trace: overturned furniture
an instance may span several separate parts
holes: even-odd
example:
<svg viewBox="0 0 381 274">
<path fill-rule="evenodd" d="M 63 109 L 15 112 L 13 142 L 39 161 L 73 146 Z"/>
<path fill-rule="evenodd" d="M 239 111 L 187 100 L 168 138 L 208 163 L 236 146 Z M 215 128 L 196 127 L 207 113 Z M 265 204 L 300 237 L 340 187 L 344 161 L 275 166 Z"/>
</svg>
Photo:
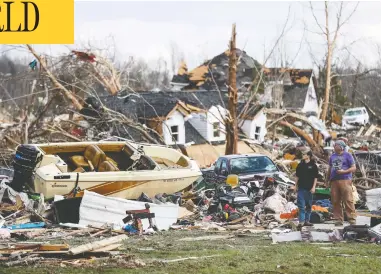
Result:
<svg viewBox="0 0 381 274">
<path fill-rule="evenodd" d="M 145 205 L 145 209 L 137 210 L 127 210 L 126 213 L 128 216 L 122 220 L 124 223 L 131 222 L 129 221 L 133 220 L 133 224 L 135 228 L 139 231 L 139 235 L 143 233 L 143 230 L 142 219 L 148 219 L 149 223 L 149 225 L 148 229 L 152 229 L 156 231 L 158 230 L 156 226 L 156 225 L 153 224 L 153 220 L 155 217 L 155 213 L 151 213 L 150 210 L 150 206 L 147 202 Z"/>
</svg>

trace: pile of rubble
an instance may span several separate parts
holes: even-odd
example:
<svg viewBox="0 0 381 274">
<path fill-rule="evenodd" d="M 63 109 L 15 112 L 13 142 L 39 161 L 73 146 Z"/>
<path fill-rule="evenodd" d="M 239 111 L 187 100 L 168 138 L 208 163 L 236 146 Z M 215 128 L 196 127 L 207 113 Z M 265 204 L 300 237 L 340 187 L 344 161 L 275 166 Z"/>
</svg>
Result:
<svg viewBox="0 0 381 274">
<path fill-rule="evenodd" d="M 369 212 L 358 211 L 360 215 L 372 218 L 372 226 L 364 225 L 350 226 L 343 228 L 336 228 L 330 224 L 332 217 L 332 206 L 330 202 L 330 190 L 321 186 L 316 189 L 311 222 L 315 224 L 316 228 L 297 228 L 298 211 L 293 181 L 277 176 L 257 176 L 247 183 L 240 182 L 238 176 L 230 175 L 224 184 L 216 184 L 208 182 L 207 178 L 199 181 L 185 191 L 169 195 L 162 193 L 150 198 L 143 193 L 136 201 L 109 197 L 85 190 L 82 197 L 65 197 L 57 195 L 50 201 L 46 201 L 42 195 L 30 192 L 16 192 L 9 185 L 10 178 L 2 175 L 0 187 L 0 219 L 1 257 L 0 264 L 11 266 L 35 263 L 44 263 L 77 266 L 83 266 L 95 260 L 110 259 L 121 262 L 127 267 L 143 267 L 144 263 L 120 251 L 124 241 L 131 237 L 156 234 L 166 230 L 199 230 L 228 231 L 238 233 L 253 233 L 268 232 L 274 243 L 290 241 L 360 241 L 381 242 L 380 226 L 381 212 L 379 203 L 381 192 L 378 188 L 364 190 L 366 202 Z M 278 153 L 278 163 L 282 164 L 292 178 L 301 146 L 288 144 L 277 144 L 285 153 Z M 69 246 L 66 241 L 75 238 L 80 243 Z M 357 205 L 364 204 L 355 192 Z M 321 174 L 321 182 L 326 174 Z M 325 165 L 322 159 L 320 165 Z"/>
</svg>

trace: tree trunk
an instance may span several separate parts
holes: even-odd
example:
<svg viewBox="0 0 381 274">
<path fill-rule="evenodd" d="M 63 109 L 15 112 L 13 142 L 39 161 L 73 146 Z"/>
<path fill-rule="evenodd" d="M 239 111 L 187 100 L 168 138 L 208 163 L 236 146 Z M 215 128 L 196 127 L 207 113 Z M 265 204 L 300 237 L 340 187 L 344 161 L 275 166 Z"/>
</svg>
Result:
<svg viewBox="0 0 381 274">
<path fill-rule="evenodd" d="M 326 80 L 325 93 L 323 107 L 321 118 L 324 122 L 326 120 L 328 109 L 329 102 L 330 96 L 330 92 L 331 80 L 330 82 L 331 74 L 331 61 L 332 55 L 331 48 L 332 47 L 328 46 L 327 60 L 326 65 Z"/>
<path fill-rule="evenodd" d="M 233 154 L 237 154 L 238 132 L 237 109 L 237 99 L 236 76 L 237 63 L 236 50 L 236 26 L 237 25 L 233 24 L 232 31 L 232 36 L 230 42 L 229 70 L 229 74 L 228 85 L 229 83 L 228 91 L 229 95 L 228 110 L 228 116 L 225 120 L 226 128 L 226 138 L 227 142 L 226 144 L 225 155 Z"/>
<path fill-rule="evenodd" d="M 353 88 L 351 102 L 351 106 L 354 107 L 355 107 L 356 96 L 358 83 L 358 79 L 360 75 L 359 76 L 360 72 L 360 63 L 359 63 L 356 70 L 356 74 L 355 76 Z"/>
<path fill-rule="evenodd" d="M 331 66 L 332 52 L 333 48 L 331 42 L 329 27 L 329 21 L 328 4 L 329 3 L 325 2 L 325 6 L 326 24 L 326 29 L 327 49 L 326 70 L 326 77 L 325 96 L 321 117 L 323 123 L 326 119 L 328 108 L 329 101 L 330 97 L 331 77 Z"/>
</svg>

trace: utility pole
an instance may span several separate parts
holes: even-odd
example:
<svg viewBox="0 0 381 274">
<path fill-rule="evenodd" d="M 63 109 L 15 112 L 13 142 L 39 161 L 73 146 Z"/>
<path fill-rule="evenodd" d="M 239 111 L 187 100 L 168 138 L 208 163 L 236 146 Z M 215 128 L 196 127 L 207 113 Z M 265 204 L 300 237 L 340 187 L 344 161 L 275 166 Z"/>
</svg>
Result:
<svg viewBox="0 0 381 274">
<path fill-rule="evenodd" d="M 225 121 L 226 129 L 226 144 L 225 155 L 233 154 L 237 154 L 238 132 L 237 109 L 237 105 L 238 97 L 236 83 L 237 58 L 236 53 L 236 24 L 233 24 L 232 29 L 232 34 L 230 42 L 229 57 L 229 67 L 228 90 L 228 111 L 227 116 Z"/>
</svg>

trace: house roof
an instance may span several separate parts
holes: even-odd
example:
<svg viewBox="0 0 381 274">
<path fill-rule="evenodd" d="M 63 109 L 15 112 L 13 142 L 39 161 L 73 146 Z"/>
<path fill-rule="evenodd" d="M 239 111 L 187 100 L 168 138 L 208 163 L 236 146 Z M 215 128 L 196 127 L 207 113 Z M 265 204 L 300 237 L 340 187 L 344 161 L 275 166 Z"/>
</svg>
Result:
<svg viewBox="0 0 381 274">
<path fill-rule="evenodd" d="M 198 145 L 201 144 L 206 144 L 207 142 L 205 138 L 201 136 L 201 135 L 192 125 L 189 121 L 186 121 L 185 124 L 185 130 L 186 134 L 185 137 L 185 142 L 188 143 L 193 142 Z"/>
<path fill-rule="evenodd" d="M 257 105 L 252 105 L 248 107 L 248 108 L 242 116 L 243 119 L 254 119 L 261 110 L 264 109 L 265 106 L 261 104 L 255 104 Z M 239 103 L 238 106 L 238 114 L 240 114 L 243 110 L 246 104 L 244 103 Z"/>
<path fill-rule="evenodd" d="M 175 83 L 184 84 L 189 84 L 190 82 L 188 73 L 188 69 L 186 64 L 183 60 L 183 62 L 181 62 L 177 75 L 174 75 L 171 82 Z"/>
<path fill-rule="evenodd" d="M 144 108 L 138 106 L 137 110 L 139 114 L 142 114 L 145 108 L 146 112 L 148 108 L 153 108 L 150 105 L 155 107 L 156 111 L 157 112 L 165 116 L 178 102 L 182 102 L 204 110 L 209 110 L 212 106 L 221 105 L 227 105 L 228 97 L 226 92 L 210 91 L 181 91 L 177 92 L 169 91 L 161 91 L 159 92 L 145 92 L 137 93 L 132 96 L 125 97 L 122 101 L 124 100 L 124 104 L 126 107 L 130 107 L 130 100 L 134 100 L 133 105 L 143 105 Z M 164 106 L 168 104 L 171 106 Z"/>
<path fill-rule="evenodd" d="M 221 106 L 227 108 L 228 104 L 228 94 L 227 92 L 195 90 L 197 91 L 181 91 L 177 92 L 169 91 L 152 92 L 130 93 L 121 98 L 114 96 L 107 96 L 101 98 L 105 105 L 109 108 L 124 114 L 134 120 L 143 119 L 151 119 L 161 117 L 166 117 L 177 107 L 181 109 L 184 114 L 192 112 L 200 112 L 209 110 L 213 106 Z M 250 108 L 248 113 L 245 114 L 250 117 L 255 117 L 256 115 L 263 107 L 262 105 L 256 105 Z M 238 115 L 246 103 L 238 103 Z"/>
<path fill-rule="evenodd" d="M 229 50 L 227 50 L 200 65 L 189 72 L 181 67 L 178 74 L 173 77 L 172 82 L 184 83 L 185 79 L 185 75 L 188 75 L 189 83 L 188 89 L 198 89 L 213 90 L 217 88 L 226 91 L 227 89 L 229 61 Z M 243 87 L 245 83 L 253 81 L 255 72 L 260 69 L 261 65 L 244 51 L 236 48 L 237 62 L 237 88 Z"/>
<path fill-rule="evenodd" d="M 280 68 L 267 68 L 264 70 L 267 78 L 273 80 L 290 80 L 289 84 L 284 83 L 283 104 L 284 108 L 292 109 L 296 109 L 303 108 L 311 79 L 313 75 L 313 69 L 302 69 Z"/>
<path fill-rule="evenodd" d="M 272 79 L 279 78 L 280 80 L 285 78 L 285 77 L 289 76 L 292 83 L 292 85 L 309 85 L 309 82 L 311 78 L 313 71 L 312 69 L 306 69 L 284 68 L 264 68 L 264 73 L 266 77 Z"/>
<path fill-rule="evenodd" d="M 118 128 L 117 133 L 118 131 L 118 136 L 124 138 L 129 139 L 136 142 L 145 143 L 152 143 L 152 141 L 143 134 L 142 133 L 142 132 L 135 128 L 139 125 L 135 127 L 129 125 L 123 124 L 123 126 L 119 125 Z M 156 140 L 157 143 L 161 144 L 165 144 L 163 139 L 162 138 L 162 137 L 152 130 L 148 128 L 145 128 L 140 125 L 139 126 L 140 128 L 146 132 L 148 136 L 149 136 L 153 139 Z"/>
<path fill-rule="evenodd" d="M 137 142 L 152 143 L 151 137 L 153 139 L 160 144 L 165 144 L 161 136 L 151 129 L 145 128 L 140 124 L 138 122 L 136 112 L 136 104 L 132 104 L 131 100 L 127 108 L 124 107 L 123 100 L 121 100 L 115 96 L 108 96 L 101 98 L 103 103 L 110 109 L 126 115 L 126 117 L 132 119 L 135 123 L 134 125 L 123 123 L 114 123 L 113 132 L 120 137 L 128 139 Z M 90 97 L 85 100 L 86 103 L 85 106 L 81 111 L 84 115 L 93 117 L 97 118 L 101 118 L 104 112 L 100 103 L 94 98 Z M 100 120 L 99 125 L 106 123 Z M 143 130 L 146 134 L 146 135 L 142 133 Z M 110 125 L 106 124 L 105 126 L 107 127 Z M 146 137 L 147 134 L 150 138 Z"/>
</svg>

